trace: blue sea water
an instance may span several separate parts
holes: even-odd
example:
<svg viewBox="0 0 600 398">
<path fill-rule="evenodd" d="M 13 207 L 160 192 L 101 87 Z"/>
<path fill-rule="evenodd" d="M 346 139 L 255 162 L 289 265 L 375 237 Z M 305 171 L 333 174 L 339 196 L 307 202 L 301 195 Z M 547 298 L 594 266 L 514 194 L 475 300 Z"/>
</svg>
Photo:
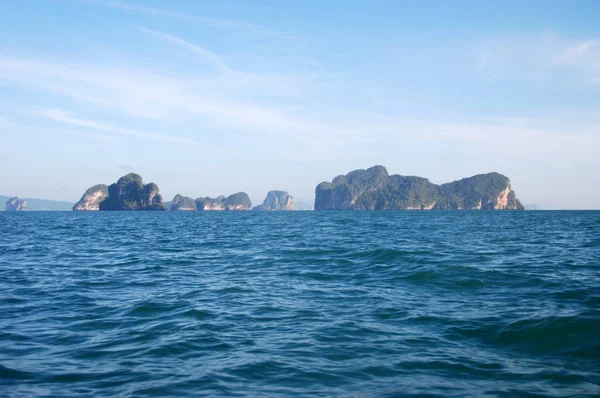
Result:
<svg viewBox="0 0 600 398">
<path fill-rule="evenodd" d="M 291 212 L 287 213 L 215 212 L 0 213 L 0 397 L 55 396 L 109 397 L 118 396 L 305 396 L 376 397 L 415 396 L 600 396 L 600 212 L 448 212 Z"/>
</svg>

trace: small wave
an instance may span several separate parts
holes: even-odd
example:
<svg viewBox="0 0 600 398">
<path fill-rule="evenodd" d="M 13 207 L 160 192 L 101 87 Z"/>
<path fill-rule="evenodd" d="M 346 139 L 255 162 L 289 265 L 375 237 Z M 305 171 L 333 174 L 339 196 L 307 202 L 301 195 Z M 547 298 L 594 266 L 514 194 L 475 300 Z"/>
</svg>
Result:
<svg viewBox="0 0 600 398">
<path fill-rule="evenodd" d="M 20 370 L 8 367 L 9 366 L 0 365 L 0 379 L 11 380 L 26 380 L 35 379 L 36 377 L 34 373 Z"/>
</svg>

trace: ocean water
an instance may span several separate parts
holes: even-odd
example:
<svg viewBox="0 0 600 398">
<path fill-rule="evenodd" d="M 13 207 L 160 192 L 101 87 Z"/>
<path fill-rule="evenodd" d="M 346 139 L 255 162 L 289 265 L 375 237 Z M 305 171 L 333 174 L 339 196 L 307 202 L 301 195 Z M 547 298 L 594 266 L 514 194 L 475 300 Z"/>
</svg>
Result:
<svg viewBox="0 0 600 398">
<path fill-rule="evenodd" d="M 600 212 L 299 212 L 281 213 L 157 212 L 49 213 L 0 213 L 0 397 L 225 396 L 388 397 L 403 396 L 600 396 Z"/>
</svg>

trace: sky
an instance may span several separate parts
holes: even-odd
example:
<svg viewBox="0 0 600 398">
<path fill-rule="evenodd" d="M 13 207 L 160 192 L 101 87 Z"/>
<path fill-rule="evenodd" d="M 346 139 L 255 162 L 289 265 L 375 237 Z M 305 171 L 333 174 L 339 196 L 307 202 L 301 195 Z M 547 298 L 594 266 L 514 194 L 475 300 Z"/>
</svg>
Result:
<svg viewBox="0 0 600 398">
<path fill-rule="evenodd" d="M 366 1 L 90 0 L 1 0 L 0 9 L 0 195 L 77 201 L 88 187 L 101 183 L 110 184 L 129 171 L 139 173 L 145 181 L 157 183 L 166 201 L 178 193 L 190 197 L 228 195 L 242 190 L 249 194 L 254 204 L 260 204 L 270 189 L 286 190 L 301 202 L 313 203 L 316 184 L 356 169 L 383 164 L 391 174 L 418 175 L 438 184 L 493 171 L 507 175 L 520 201 L 550 209 L 600 209 L 600 1 Z"/>
</svg>

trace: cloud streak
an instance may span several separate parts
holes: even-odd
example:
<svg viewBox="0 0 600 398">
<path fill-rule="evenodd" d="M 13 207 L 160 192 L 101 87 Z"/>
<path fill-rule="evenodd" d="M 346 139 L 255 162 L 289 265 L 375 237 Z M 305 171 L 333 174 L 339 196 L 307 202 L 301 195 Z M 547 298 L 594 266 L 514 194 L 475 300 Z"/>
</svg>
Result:
<svg viewBox="0 0 600 398">
<path fill-rule="evenodd" d="M 142 27 L 138 27 L 138 29 L 146 34 L 161 38 L 175 44 L 201 56 L 204 60 L 214 67 L 222 72 L 231 72 L 231 70 L 224 60 L 213 52 L 189 42 L 178 36 L 160 32 Z"/>
<path fill-rule="evenodd" d="M 296 41 L 304 41 L 306 40 L 296 36 L 283 33 L 260 25 L 237 20 L 204 18 L 193 14 L 178 12 L 152 7 L 144 6 L 120 1 L 108 0 L 80 0 L 81 2 L 93 5 L 98 5 L 103 7 L 115 9 L 123 11 L 156 16 L 179 19 L 204 24 L 202 25 L 237 30 L 254 33 L 262 36 L 280 39 L 284 39 Z"/>
</svg>

